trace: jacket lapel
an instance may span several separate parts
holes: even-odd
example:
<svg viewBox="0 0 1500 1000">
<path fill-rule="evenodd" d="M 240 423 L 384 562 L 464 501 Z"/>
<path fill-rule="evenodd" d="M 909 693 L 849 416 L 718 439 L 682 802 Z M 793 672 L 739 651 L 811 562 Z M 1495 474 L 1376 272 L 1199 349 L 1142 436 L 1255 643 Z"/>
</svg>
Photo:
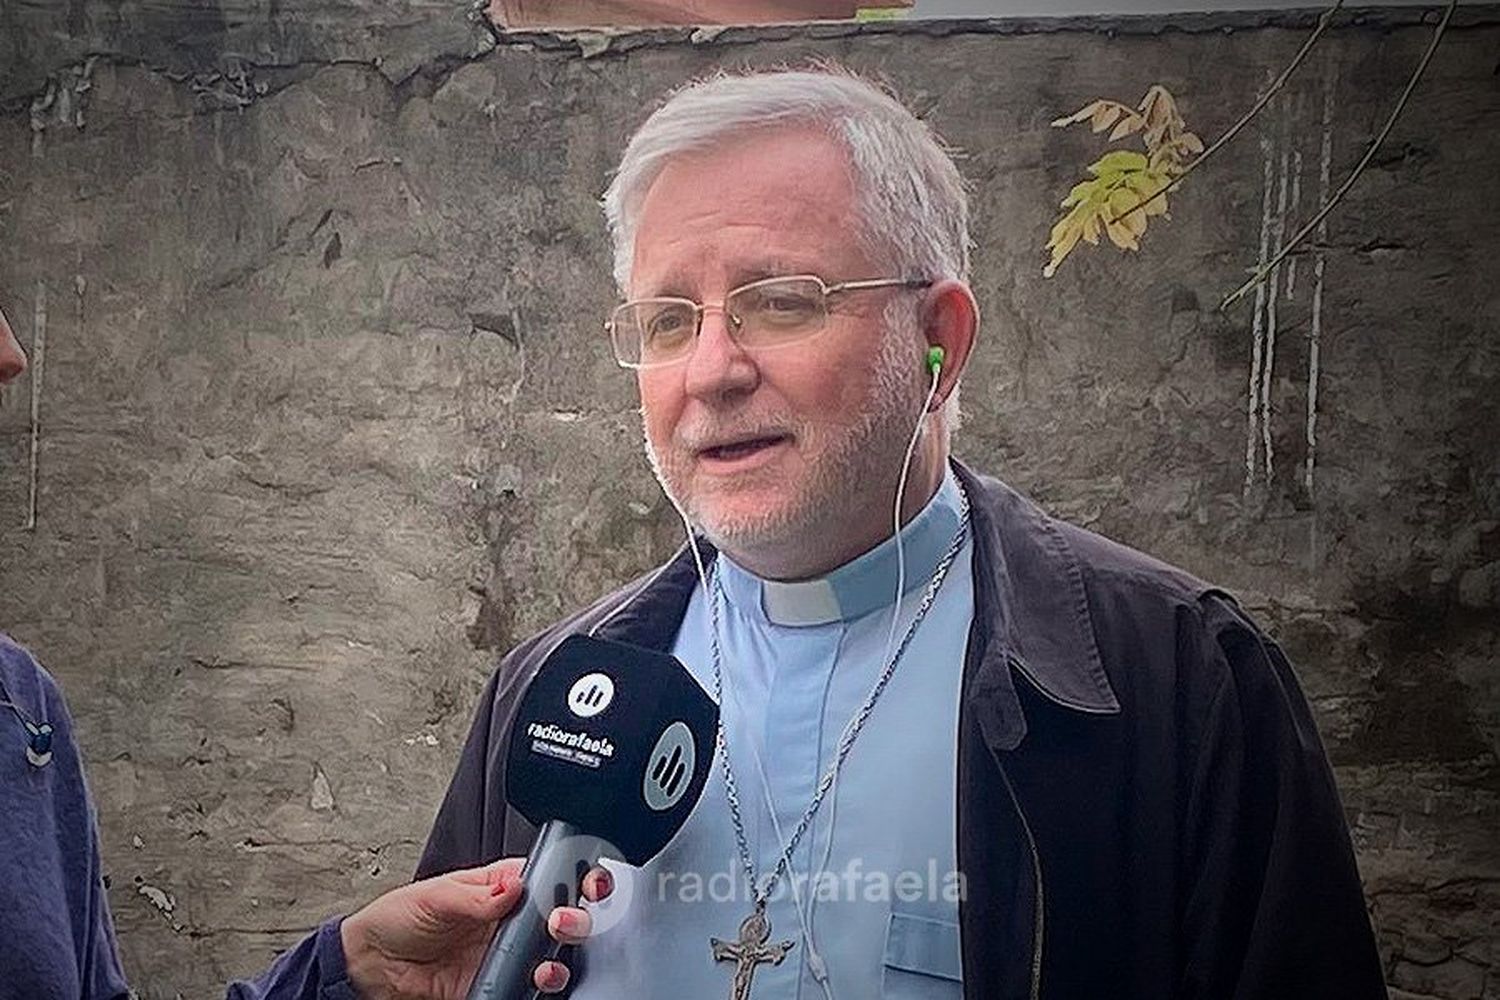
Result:
<svg viewBox="0 0 1500 1000">
<path fill-rule="evenodd" d="M 1065 708 L 1091 714 L 1117 714 L 1121 709 L 1103 668 L 1090 619 L 1080 566 L 1052 518 L 999 480 L 977 475 L 956 459 L 953 466 L 970 499 L 974 538 L 975 630 L 965 671 L 967 696 L 964 707 L 972 711 L 990 749 L 997 753 L 1016 749 L 1028 727 L 1012 682 L 1016 672 L 1047 699 Z"/>
</svg>

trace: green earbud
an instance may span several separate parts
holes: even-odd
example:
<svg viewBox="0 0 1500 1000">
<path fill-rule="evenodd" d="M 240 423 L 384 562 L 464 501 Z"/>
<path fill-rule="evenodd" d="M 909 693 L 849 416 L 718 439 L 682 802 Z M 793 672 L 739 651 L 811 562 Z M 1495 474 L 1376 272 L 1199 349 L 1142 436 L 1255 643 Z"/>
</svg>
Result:
<svg viewBox="0 0 1500 1000">
<path fill-rule="evenodd" d="M 925 365 L 934 376 L 938 375 L 941 369 L 945 355 L 944 349 L 940 346 L 931 346 L 926 355 Z"/>
</svg>

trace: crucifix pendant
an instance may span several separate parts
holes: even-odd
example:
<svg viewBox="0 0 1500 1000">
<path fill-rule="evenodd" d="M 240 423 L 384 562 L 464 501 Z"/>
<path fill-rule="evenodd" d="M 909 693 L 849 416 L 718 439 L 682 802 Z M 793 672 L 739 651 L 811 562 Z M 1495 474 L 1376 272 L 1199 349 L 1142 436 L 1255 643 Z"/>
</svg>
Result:
<svg viewBox="0 0 1500 1000">
<path fill-rule="evenodd" d="M 766 915 L 764 902 L 760 901 L 740 926 L 738 939 L 732 942 L 710 938 L 715 962 L 731 961 L 736 963 L 730 1000 L 749 1000 L 752 976 L 756 965 L 763 964 L 779 965 L 796 942 L 790 940 L 772 944 L 767 943 L 770 936 L 770 922 Z"/>
</svg>

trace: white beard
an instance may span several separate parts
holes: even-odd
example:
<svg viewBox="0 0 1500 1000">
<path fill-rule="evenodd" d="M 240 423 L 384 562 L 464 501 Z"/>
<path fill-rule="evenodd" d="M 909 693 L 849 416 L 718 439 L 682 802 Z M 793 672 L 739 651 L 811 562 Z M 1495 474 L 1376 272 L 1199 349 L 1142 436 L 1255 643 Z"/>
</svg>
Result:
<svg viewBox="0 0 1500 1000">
<path fill-rule="evenodd" d="M 732 553 L 768 546 L 804 545 L 812 552 L 839 538 L 839 526 L 878 502 L 890 507 L 906 448 L 920 416 L 926 388 L 912 375 L 921 367 L 913 339 L 903 334 L 883 333 L 875 359 L 868 407 L 849 426 L 820 425 L 827 441 L 809 475 L 795 485 L 783 503 L 764 511 L 725 513 L 709 497 L 697 498 L 689 491 L 688 448 L 676 447 L 665 461 L 643 432 L 645 453 L 657 480 L 673 505 L 717 547 Z M 775 424 L 807 442 L 809 428 L 792 419 Z M 891 517 L 892 511 L 883 509 L 881 517 Z"/>
</svg>

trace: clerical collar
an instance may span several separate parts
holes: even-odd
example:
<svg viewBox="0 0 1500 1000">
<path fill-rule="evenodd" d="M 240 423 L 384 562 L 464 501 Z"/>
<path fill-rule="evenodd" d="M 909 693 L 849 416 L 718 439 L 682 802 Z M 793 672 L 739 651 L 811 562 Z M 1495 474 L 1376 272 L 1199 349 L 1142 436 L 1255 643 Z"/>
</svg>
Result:
<svg viewBox="0 0 1500 1000">
<path fill-rule="evenodd" d="M 822 577 L 792 582 L 768 580 L 751 573 L 721 553 L 717 561 L 726 599 L 739 611 L 773 625 L 809 626 L 854 619 L 891 604 L 897 576 L 897 554 L 894 536 Z M 905 592 L 926 586 L 957 531 L 961 516 L 959 485 L 950 468 L 934 496 L 900 532 L 905 564 Z"/>
</svg>

